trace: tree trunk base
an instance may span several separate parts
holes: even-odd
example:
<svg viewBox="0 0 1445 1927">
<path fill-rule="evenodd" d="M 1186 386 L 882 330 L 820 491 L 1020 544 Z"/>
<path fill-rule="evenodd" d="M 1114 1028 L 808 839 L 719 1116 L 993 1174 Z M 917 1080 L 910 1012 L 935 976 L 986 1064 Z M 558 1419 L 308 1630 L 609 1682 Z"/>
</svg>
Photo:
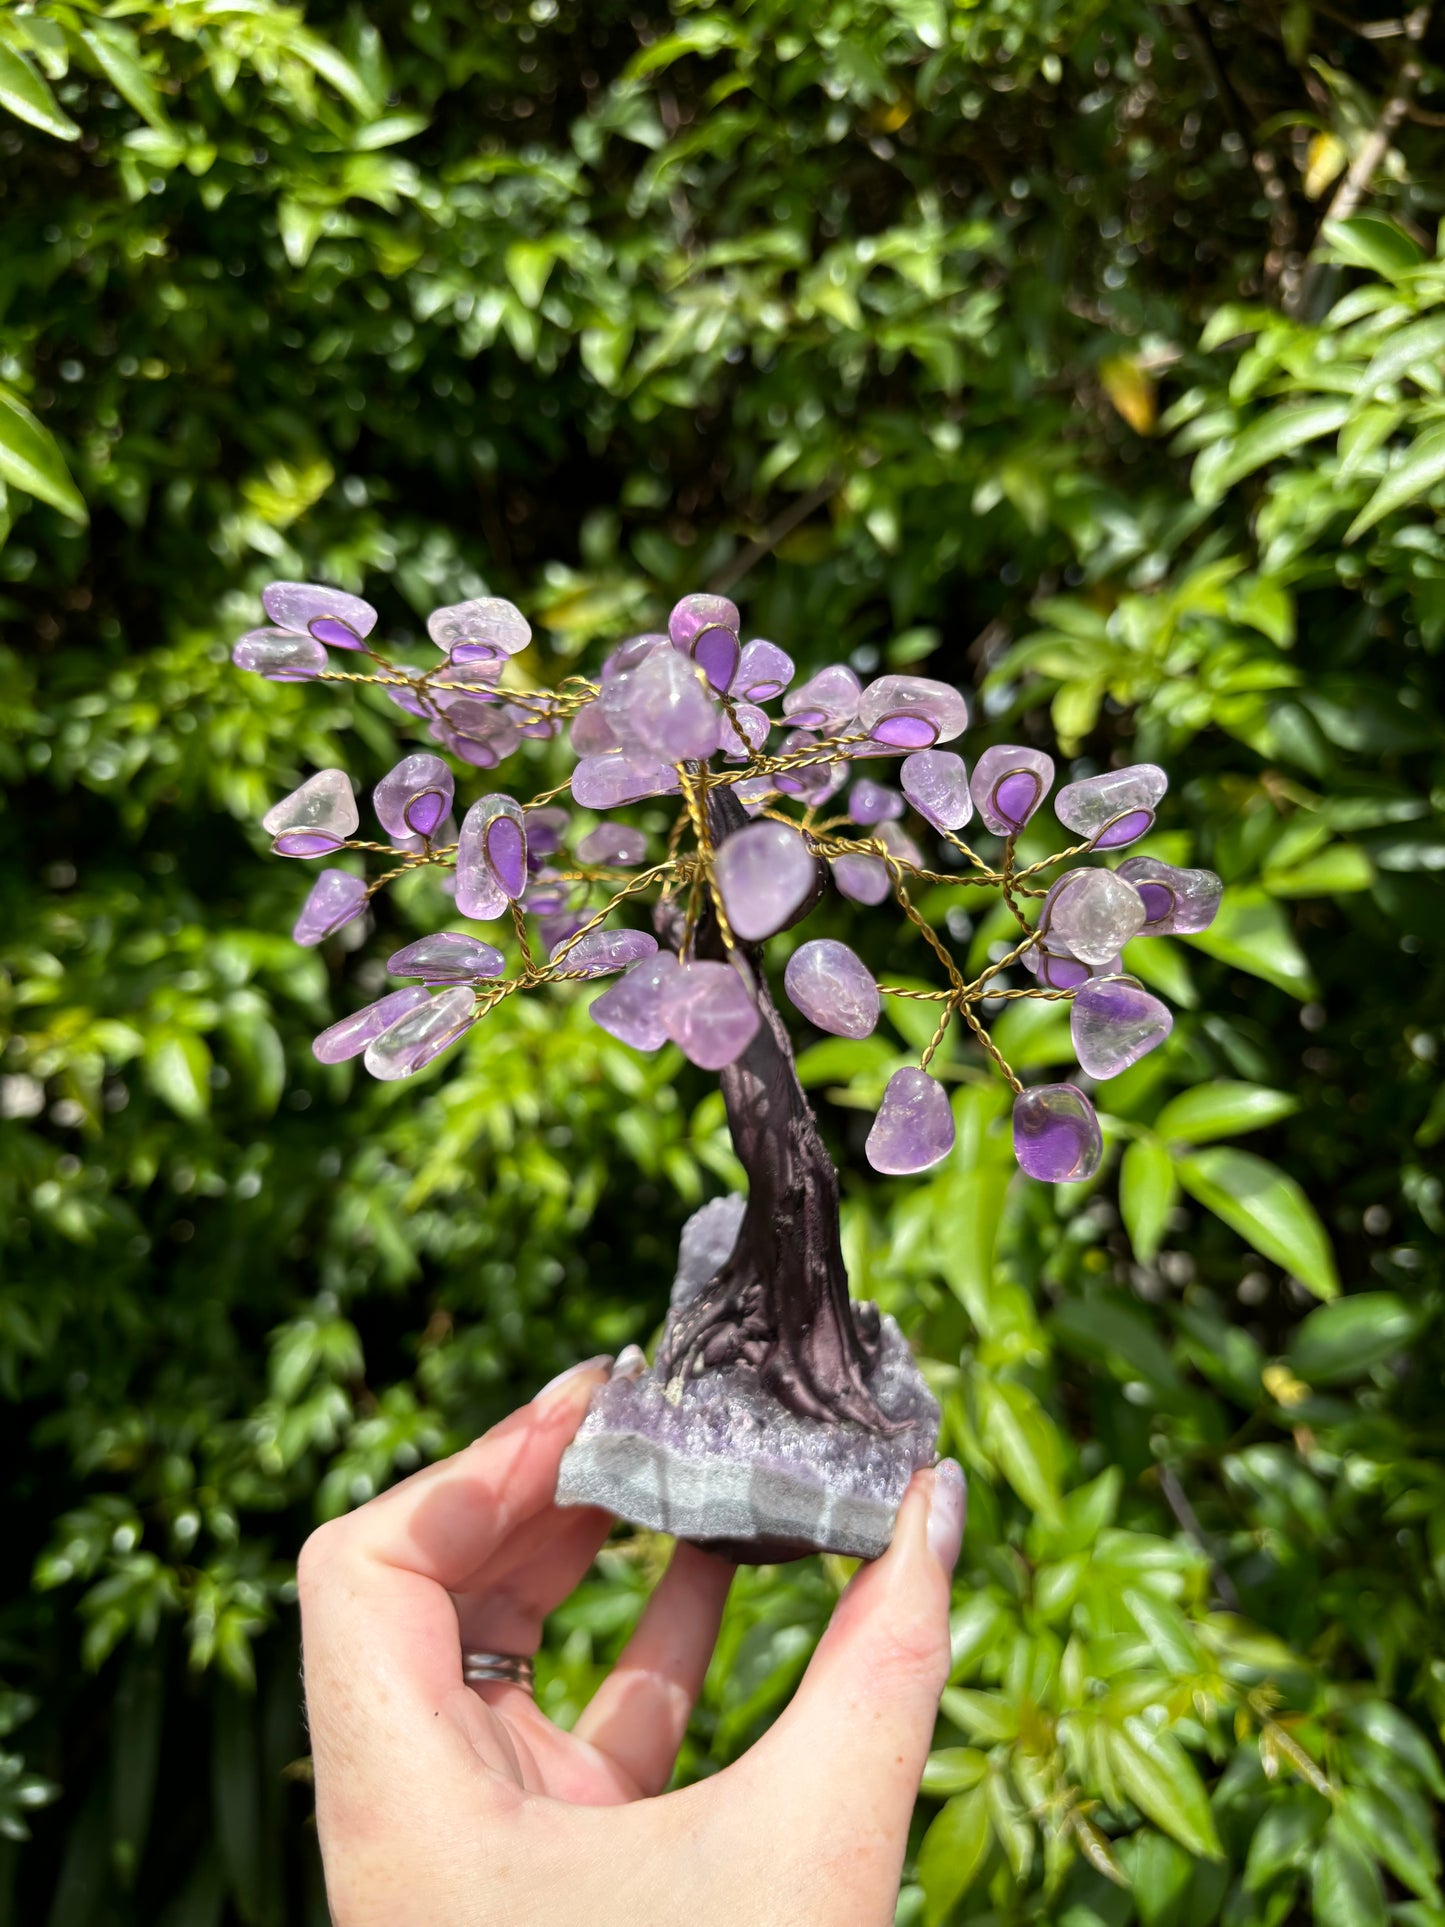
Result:
<svg viewBox="0 0 1445 1927">
<path fill-rule="evenodd" d="M 862 1382 L 871 1409 L 882 1415 L 886 1427 L 800 1413 L 768 1387 L 757 1363 L 731 1349 L 726 1360 L 668 1378 L 652 1370 L 635 1379 L 614 1379 L 599 1389 L 560 1469 L 558 1503 L 598 1505 L 631 1522 L 691 1540 L 743 1563 L 771 1563 L 817 1551 L 876 1558 L 890 1542 L 896 1511 L 914 1470 L 935 1463 L 939 1409 L 895 1323 L 860 1305 L 867 1329 L 878 1333 Z M 706 1285 L 715 1279 L 717 1250 L 731 1247 L 742 1217 L 742 1198 L 718 1199 L 693 1216 L 684 1234 L 678 1279 L 659 1357 L 667 1358 Z"/>
</svg>

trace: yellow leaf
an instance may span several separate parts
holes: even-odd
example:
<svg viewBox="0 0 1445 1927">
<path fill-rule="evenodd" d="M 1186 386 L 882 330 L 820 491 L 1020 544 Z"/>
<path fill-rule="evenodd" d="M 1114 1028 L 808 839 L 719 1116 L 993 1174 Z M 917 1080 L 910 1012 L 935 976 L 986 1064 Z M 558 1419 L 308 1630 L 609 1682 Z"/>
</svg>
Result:
<svg viewBox="0 0 1445 1927">
<path fill-rule="evenodd" d="M 1313 136 L 1308 146 L 1303 184 L 1306 195 L 1311 199 L 1318 199 L 1343 170 L 1349 156 L 1343 143 L 1334 133 L 1322 132 Z"/>
<path fill-rule="evenodd" d="M 1108 398 L 1116 411 L 1137 434 L 1144 435 L 1152 433 L 1157 415 L 1156 389 L 1152 378 L 1130 357 L 1112 357 L 1101 364 L 1100 378 Z"/>
</svg>

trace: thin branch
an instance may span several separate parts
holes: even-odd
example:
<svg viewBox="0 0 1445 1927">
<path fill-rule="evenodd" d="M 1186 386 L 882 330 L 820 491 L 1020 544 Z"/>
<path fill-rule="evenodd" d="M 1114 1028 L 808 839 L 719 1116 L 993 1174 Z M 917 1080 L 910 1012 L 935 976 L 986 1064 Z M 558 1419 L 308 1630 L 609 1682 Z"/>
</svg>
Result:
<svg viewBox="0 0 1445 1927">
<path fill-rule="evenodd" d="M 1419 50 L 1430 24 L 1433 6 L 1428 4 L 1416 8 L 1405 19 L 1405 34 L 1410 50 L 1397 69 L 1394 86 L 1371 130 L 1352 161 L 1322 217 L 1310 262 L 1286 311 L 1293 316 L 1306 316 L 1326 265 L 1317 257 L 1320 239 L 1328 225 L 1350 218 L 1370 191 L 1376 171 L 1388 153 L 1393 136 L 1409 110 L 1425 67 Z"/>
<path fill-rule="evenodd" d="M 1156 1467 L 1159 1484 L 1170 1509 L 1180 1526 L 1208 1557 L 1215 1590 L 1220 1600 L 1229 1611 L 1239 1613 L 1242 1609 L 1242 1603 L 1230 1576 L 1218 1562 L 1185 1490 L 1175 1474 L 1166 1465 Z"/>
<path fill-rule="evenodd" d="M 714 576 L 709 586 L 711 593 L 725 593 L 749 573 L 751 569 L 837 492 L 841 482 L 836 475 L 830 475 L 824 482 L 798 498 L 769 523 L 763 533 Z"/>
</svg>

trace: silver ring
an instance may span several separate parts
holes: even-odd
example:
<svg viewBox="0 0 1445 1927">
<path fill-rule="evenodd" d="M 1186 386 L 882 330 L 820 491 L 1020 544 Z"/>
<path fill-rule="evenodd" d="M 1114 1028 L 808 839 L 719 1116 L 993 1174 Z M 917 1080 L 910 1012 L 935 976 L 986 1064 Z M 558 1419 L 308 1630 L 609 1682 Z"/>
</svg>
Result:
<svg viewBox="0 0 1445 1927">
<path fill-rule="evenodd" d="M 534 1691 L 534 1661 L 528 1656 L 464 1650 L 462 1656 L 464 1682 L 468 1684 L 499 1683 L 516 1686 L 529 1693 Z"/>
</svg>

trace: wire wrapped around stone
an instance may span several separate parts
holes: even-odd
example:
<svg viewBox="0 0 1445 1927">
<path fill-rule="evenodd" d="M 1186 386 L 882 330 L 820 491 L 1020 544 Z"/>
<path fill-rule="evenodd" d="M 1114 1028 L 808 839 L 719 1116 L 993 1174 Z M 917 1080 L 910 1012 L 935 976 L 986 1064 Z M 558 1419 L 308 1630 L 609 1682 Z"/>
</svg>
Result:
<svg viewBox="0 0 1445 1927">
<path fill-rule="evenodd" d="M 472 1685 L 499 1683 L 517 1686 L 530 1693 L 534 1690 L 534 1661 L 527 1656 L 463 1650 L 463 1676 L 465 1683 Z"/>
</svg>

